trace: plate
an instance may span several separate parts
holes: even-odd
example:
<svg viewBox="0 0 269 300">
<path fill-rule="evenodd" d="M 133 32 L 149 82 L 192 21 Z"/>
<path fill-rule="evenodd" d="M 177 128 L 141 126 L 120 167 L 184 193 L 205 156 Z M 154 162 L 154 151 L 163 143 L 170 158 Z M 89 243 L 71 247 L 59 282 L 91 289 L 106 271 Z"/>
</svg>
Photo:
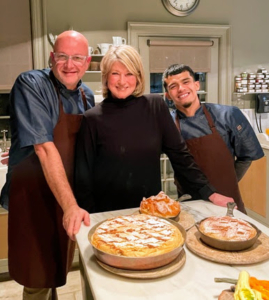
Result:
<svg viewBox="0 0 269 300">
<path fill-rule="evenodd" d="M 147 270 L 131 270 L 123 269 L 112 267 L 96 259 L 98 264 L 103 268 L 108 271 L 114 274 L 121 276 L 130 278 L 147 279 L 164 277 L 173 273 L 180 269 L 185 263 L 186 259 L 186 254 L 184 249 L 182 249 L 182 250 L 175 260 L 174 260 L 170 263 L 164 266 L 158 268 Z"/>
<path fill-rule="evenodd" d="M 185 243 L 189 250 L 195 254 L 205 259 L 215 262 L 231 265 L 248 265 L 264 261 L 269 259 L 269 237 L 262 232 L 253 246 L 247 249 L 240 251 L 229 251 L 219 250 L 211 247 L 201 241 L 199 232 L 194 225 L 187 233 L 187 237 Z"/>
</svg>

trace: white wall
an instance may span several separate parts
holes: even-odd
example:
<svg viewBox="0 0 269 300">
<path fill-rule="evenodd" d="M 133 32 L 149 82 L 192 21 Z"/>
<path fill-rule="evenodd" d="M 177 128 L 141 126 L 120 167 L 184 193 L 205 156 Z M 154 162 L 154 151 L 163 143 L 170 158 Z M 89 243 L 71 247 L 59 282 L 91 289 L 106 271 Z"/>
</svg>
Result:
<svg viewBox="0 0 269 300">
<path fill-rule="evenodd" d="M 161 0 L 138 0 L 134 1 L 126 0 L 78 0 L 74 1 L 70 0 L 47 0 L 47 31 L 57 34 L 72 27 L 74 29 L 83 32 L 88 38 L 90 43 L 95 46 L 97 42 L 111 42 L 112 35 L 119 35 L 126 38 L 127 34 L 127 21 L 146 22 L 161 22 L 201 24 L 223 24 L 232 26 L 232 59 L 233 75 L 240 73 L 242 71 L 256 71 L 258 67 L 263 66 L 269 69 L 269 57 L 268 53 L 269 45 L 269 39 L 267 33 L 269 26 L 269 0 L 201 0 L 199 6 L 190 16 L 184 17 L 177 17 L 172 15 L 164 8 Z"/>
<path fill-rule="evenodd" d="M 186 23 L 193 24 L 210 24 L 231 25 L 232 64 L 231 85 L 233 90 L 234 76 L 244 71 L 251 72 L 256 72 L 258 68 L 263 67 L 269 69 L 269 40 L 267 32 L 269 27 L 269 0 L 201 0 L 199 6 L 190 16 L 184 17 L 177 17 L 170 14 L 164 7 L 161 0 L 138 0 L 134 1 L 126 0 L 78 0 L 74 1 L 70 0 L 47 0 L 47 30 L 55 35 L 63 31 L 71 28 L 81 32 L 87 37 L 91 46 L 96 47 L 99 42 L 112 42 L 112 36 L 117 35 L 127 38 L 127 21 L 140 22 Z M 247 95 L 243 97 L 244 101 L 244 108 L 254 108 L 255 104 L 254 95 Z M 262 114 L 263 129 L 269 127 L 269 118 L 266 114 Z M 98 89 L 98 77 L 95 85 L 93 83 L 93 88 Z"/>
</svg>

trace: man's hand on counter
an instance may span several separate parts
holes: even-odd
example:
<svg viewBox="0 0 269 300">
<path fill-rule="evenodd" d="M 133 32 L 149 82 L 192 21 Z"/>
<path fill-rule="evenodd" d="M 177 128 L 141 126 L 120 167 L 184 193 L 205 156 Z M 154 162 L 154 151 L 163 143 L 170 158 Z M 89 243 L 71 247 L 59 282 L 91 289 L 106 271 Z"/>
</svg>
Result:
<svg viewBox="0 0 269 300">
<path fill-rule="evenodd" d="M 1 160 L 0 160 L 3 165 L 8 165 L 9 157 L 9 152 L 5 152 L 1 154 Z"/>
<path fill-rule="evenodd" d="M 227 197 L 223 195 L 217 193 L 213 193 L 213 194 L 209 196 L 209 200 L 214 204 L 220 206 L 227 207 L 227 203 L 230 202 L 234 202 L 234 199 L 230 197 Z"/>
<path fill-rule="evenodd" d="M 82 222 L 84 221 L 84 225 L 89 226 L 90 224 L 90 218 L 89 214 L 86 210 L 82 209 L 76 204 L 69 207 L 64 211 L 63 220 L 63 226 L 67 233 L 70 238 L 75 241 L 75 236 L 78 232 L 80 228 Z"/>
</svg>

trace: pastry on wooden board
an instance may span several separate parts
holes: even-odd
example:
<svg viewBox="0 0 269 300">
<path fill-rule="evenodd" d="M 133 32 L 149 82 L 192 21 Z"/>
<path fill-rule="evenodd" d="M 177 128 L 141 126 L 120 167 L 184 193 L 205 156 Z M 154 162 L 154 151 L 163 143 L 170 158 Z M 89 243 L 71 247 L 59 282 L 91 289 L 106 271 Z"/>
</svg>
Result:
<svg viewBox="0 0 269 300">
<path fill-rule="evenodd" d="M 180 212 L 180 206 L 179 202 L 174 200 L 169 197 L 162 191 L 158 194 L 158 195 L 147 198 L 144 197 L 140 205 L 140 212 L 146 214 L 167 218 L 173 218 L 177 216 Z"/>
</svg>

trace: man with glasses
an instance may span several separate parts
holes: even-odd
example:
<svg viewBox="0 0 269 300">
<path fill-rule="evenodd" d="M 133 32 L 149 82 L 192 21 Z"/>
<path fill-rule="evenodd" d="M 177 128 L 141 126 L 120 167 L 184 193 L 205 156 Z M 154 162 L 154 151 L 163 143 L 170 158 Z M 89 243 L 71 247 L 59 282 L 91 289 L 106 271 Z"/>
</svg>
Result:
<svg viewBox="0 0 269 300">
<path fill-rule="evenodd" d="M 15 281 L 24 286 L 23 299 L 57 299 L 56 287 L 66 284 L 66 276 L 72 262 L 75 247 L 74 236 L 78 231 L 82 221 L 89 226 L 89 214 L 78 206 L 72 191 L 73 179 L 73 168 L 74 148 L 76 136 L 84 111 L 94 106 L 94 97 L 92 91 L 80 81 L 89 65 L 91 59 L 88 55 L 88 42 L 82 34 L 74 31 L 66 31 L 59 35 L 55 42 L 54 48 L 50 57 L 52 65 L 51 69 L 35 70 L 23 73 L 18 77 L 12 89 L 10 97 L 10 123 L 12 136 L 7 177 L 7 181 L 1 193 L 1 205 L 9 210 L 8 231 L 8 245 L 9 249 L 8 258 L 10 275 Z"/>
</svg>

